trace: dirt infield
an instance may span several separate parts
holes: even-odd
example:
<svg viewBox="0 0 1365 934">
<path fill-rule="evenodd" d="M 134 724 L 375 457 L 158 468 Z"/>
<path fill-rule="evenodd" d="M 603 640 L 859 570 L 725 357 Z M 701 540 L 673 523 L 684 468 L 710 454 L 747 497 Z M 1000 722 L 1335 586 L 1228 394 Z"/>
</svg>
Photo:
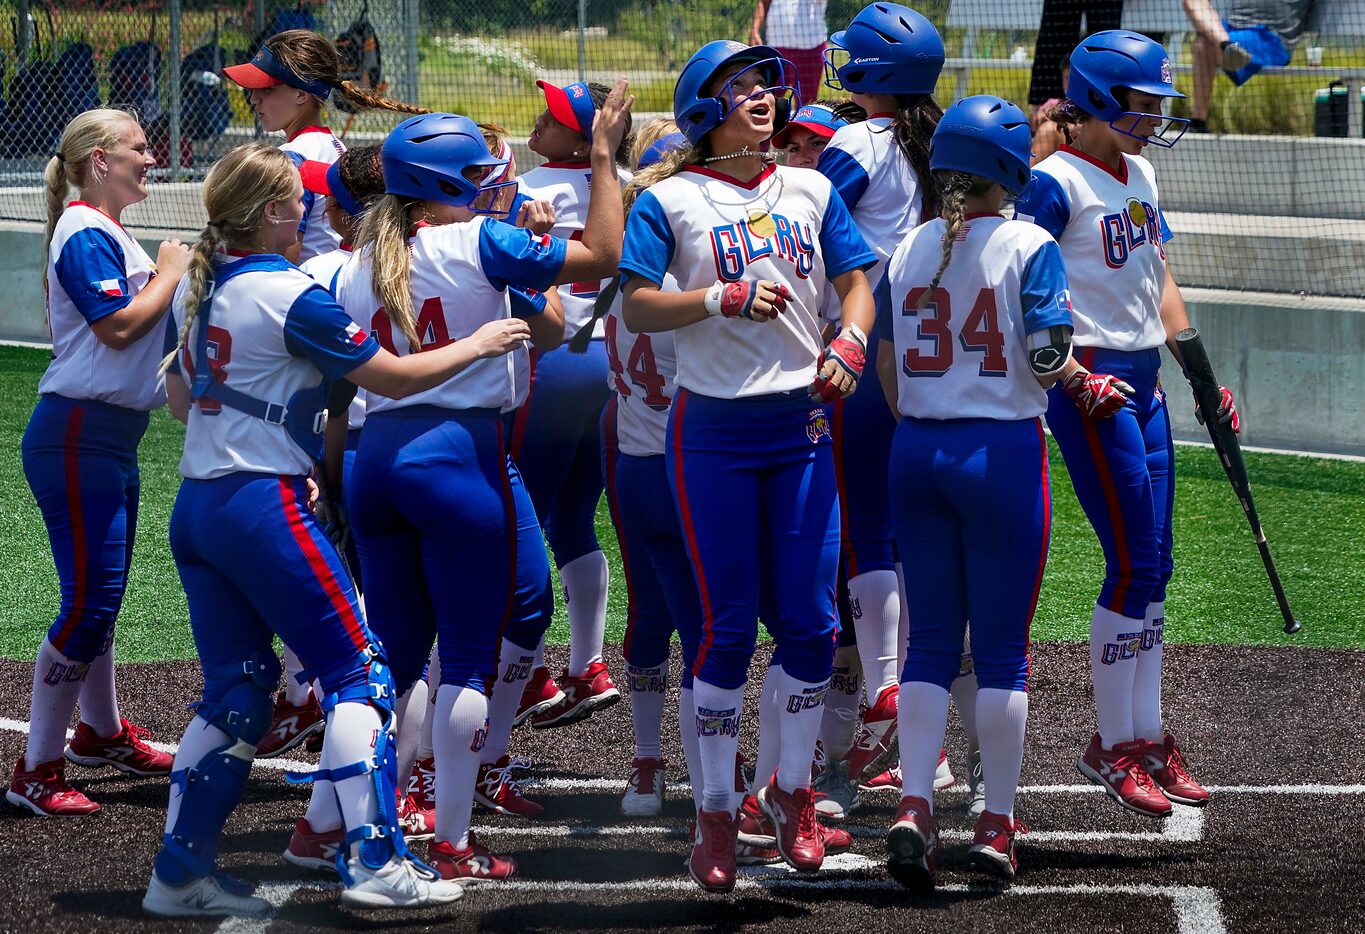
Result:
<svg viewBox="0 0 1365 934">
<path fill-rule="evenodd" d="M 562 731 L 516 733 L 513 752 L 534 756 L 546 815 L 535 823 L 478 812 L 474 820 L 486 841 L 520 860 L 523 882 L 477 887 L 450 908 L 412 913 L 354 913 L 341 908 L 326 876 L 309 877 L 278 859 L 308 792 L 284 784 L 278 766 L 260 762 L 224 837 L 222 865 L 281 907 L 272 920 L 222 924 L 222 930 L 287 932 L 322 929 L 689 930 L 768 926 L 796 931 L 1166 932 L 1361 931 L 1365 911 L 1365 652 L 1168 646 L 1168 715 L 1199 779 L 1218 788 L 1205 811 L 1183 808 L 1164 823 L 1129 816 L 1082 782 L 1073 763 L 1092 727 L 1084 645 L 1046 645 L 1035 648 L 1029 742 L 1018 814 L 1032 829 L 1020 846 L 1021 872 L 1016 886 L 1005 892 L 967 870 L 963 790 L 941 792 L 936 802 L 945 832 L 943 891 L 928 901 L 909 898 L 882 870 L 883 835 L 896 800 L 867 796 L 846 824 L 855 834 L 855 854 L 834 859 L 811 882 L 778 869 L 751 870 L 731 897 L 705 896 L 682 870 L 683 829 L 691 808 L 685 787 L 672 787 L 662 819 L 622 819 L 616 805 L 631 754 L 629 718 L 624 704 Z M 68 776 L 106 808 L 92 819 L 37 819 L 3 807 L 0 859 L 7 877 L 0 906 L 0 931 L 217 931 L 219 923 L 157 922 L 141 915 L 139 903 L 163 824 L 165 781 L 132 779 L 71 767 Z M 183 706 L 198 690 L 198 670 L 182 663 L 118 669 L 126 715 L 152 728 L 158 741 L 174 742 L 189 717 Z M 30 667 L 0 660 L 7 691 L 0 700 L 0 747 L 10 763 L 22 750 Z M 955 729 L 949 736 L 950 758 L 960 777 L 963 740 Z M 664 743 L 674 764 L 682 757 L 670 725 Z M 757 734 L 750 716 L 744 729 L 750 745 Z M 607 659 L 619 671 L 619 647 Z"/>
</svg>

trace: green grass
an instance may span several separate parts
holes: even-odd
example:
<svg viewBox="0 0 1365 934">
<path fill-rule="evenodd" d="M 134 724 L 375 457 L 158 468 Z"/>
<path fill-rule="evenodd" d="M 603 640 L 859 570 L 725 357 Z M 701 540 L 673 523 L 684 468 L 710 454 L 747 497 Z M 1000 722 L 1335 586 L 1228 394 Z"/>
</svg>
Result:
<svg viewBox="0 0 1365 934">
<path fill-rule="evenodd" d="M 1292 639 L 1280 633 L 1277 609 L 1246 524 L 1213 453 L 1203 448 L 1179 447 L 1175 542 L 1177 570 L 1168 599 L 1168 639 L 1177 642 L 1365 648 L 1365 628 L 1359 624 L 1358 608 L 1365 605 L 1365 463 L 1250 453 L 1247 458 L 1260 511 L 1283 578 L 1305 630 Z M 47 352 L 0 346 L 0 563 L 6 570 L 0 589 L 0 656 L 30 660 L 57 607 L 57 582 L 41 518 L 23 477 L 19 442 L 35 401 L 36 383 L 47 362 Z M 163 410 L 155 412 L 140 450 L 143 488 L 137 545 L 128 593 L 120 622 L 119 655 L 124 662 L 193 658 L 186 608 L 165 535 L 175 491 L 182 430 Z M 1035 640 L 1084 640 L 1102 566 L 1100 550 L 1079 509 L 1057 451 L 1052 448 L 1054 518 L 1051 557 L 1033 630 Z M 604 504 L 597 517 L 598 532 L 612 567 L 612 593 L 607 639 L 619 642 L 624 628 L 624 590 L 615 540 Z M 555 644 L 567 642 L 568 628 L 560 608 L 549 638 Z"/>
</svg>

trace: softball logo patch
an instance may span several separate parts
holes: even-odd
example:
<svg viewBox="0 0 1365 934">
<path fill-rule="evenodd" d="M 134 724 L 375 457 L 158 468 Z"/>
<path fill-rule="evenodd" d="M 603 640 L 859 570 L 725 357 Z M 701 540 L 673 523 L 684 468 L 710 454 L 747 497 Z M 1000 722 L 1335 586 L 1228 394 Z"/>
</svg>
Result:
<svg viewBox="0 0 1365 934">
<path fill-rule="evenodd" d="M 747 219 L 749 229 L 754 235 L 765 239 L 771 237 L 776 233 L 777 227 L 776 222 L 767 211 L 760 210 L 751 213 Z"/>
<path fill-rule="evenodd" d="M 810 412 L 806 429 L 807 436 L 812 444 L 816 444 L 822 439 L 829 439 L 831 435 L 831 428 L 828 416 L 823 408 L 816 408 Z"/>
</svg>

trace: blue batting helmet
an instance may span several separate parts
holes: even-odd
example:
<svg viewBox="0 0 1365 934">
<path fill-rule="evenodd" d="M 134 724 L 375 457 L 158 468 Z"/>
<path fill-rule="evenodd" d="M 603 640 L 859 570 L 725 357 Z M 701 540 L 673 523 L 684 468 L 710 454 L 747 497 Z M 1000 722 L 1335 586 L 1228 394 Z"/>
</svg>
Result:
<svg viewBox="0 0 1365 934">
<path fill-rule="evenodd" d="M 762 66 L 765 91 L 780 91 L 790 89 L 799 101 L 799 88 L 795 82 L 795 67 L 770 46 L 746 46 L 733 40 L 715 40 L 705 45 L 690 58 L 679 75 L 674 91 L 674 114 L 677 125 L 690 144 L 698 145 L 704 136 L 722 122 L 739 102 L 724 96 L 716 96 L 709 93 L 709 85 L 723 69 L 733 64 L 744 63 Z M 780 132 L 787 122 L 793 102 L 780 92 L 777 96 L 772 133 Z"/>
<path fill-rule="evenodd" d="M 1030 163 L 1032 134 L 1025 114 L 1014 104 L 990 95 L 977 95 L 958 100 L 945 111 L 932 136 L 930 151 L 930 170 L 952 170 L 986 178 L 999 183 L 1012 194 L 1019 194 L 1031 179 Z"/>
<path fill-rule="evenodd" d="M 432 113 L 408 118 L 396 126 L 383 143 L 381 153 L 386 193 L 403 197 L 467 207 L 481 189 L 481 185 L 466 178 L 463 172 L 470 167 L 503 167 L 508 161 L 492 156 L 477 124 L 468 117 L 446 113 Z"/>
<path fill-rule="evenodd" d="M 826 82 L 830 87 L 855 92 L 901 95 L 932 94 L 945 60 L 945 46 L 933 23 L 916 11 L 900 4 L 877 2 L 862 9 L 854 18 L 847 29 L 834 33 L 824 54 Z M 832 54 L 839 51 L 846 53 L 848 59 L 836 66 Z"/>
<path fill-rule="evenodd" d="M 1169 57 L 1163 46 L 1150 38 L 1127 30 L 1110 30 L 1097 33 L 1082 41 L 1071 54 L 1066 96 L 1086 112 L 1099 119 L 1111 122 L 1130 110 L 1116 96 L 1123 89 L 1130 89 L 1164 98 L 1182 98 L 1186 96 L 1175 89 Z"/>
</svg>

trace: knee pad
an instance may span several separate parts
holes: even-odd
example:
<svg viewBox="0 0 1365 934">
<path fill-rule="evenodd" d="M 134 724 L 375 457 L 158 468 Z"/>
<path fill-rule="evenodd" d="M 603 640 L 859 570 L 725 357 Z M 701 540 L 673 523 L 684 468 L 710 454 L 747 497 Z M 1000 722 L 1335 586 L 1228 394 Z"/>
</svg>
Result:
<svg viewBox="0 0 1365 934">
<path fill-rule="evenodd" d="M 273 710 L 273 693 L 277 687 L 281 671 L 280 663 L 271 650 L 263 649 L 252 654 L 247 660 L 204 668 L 203 702 L 191 706 L 204 720 L 221 730 L 234 740 L 248 743 L 252 748 L 252 755 L 245 756 L 248 761 L 254 756 L 254 748 L 264 737 L 270 726 Z"/>
</svg>

